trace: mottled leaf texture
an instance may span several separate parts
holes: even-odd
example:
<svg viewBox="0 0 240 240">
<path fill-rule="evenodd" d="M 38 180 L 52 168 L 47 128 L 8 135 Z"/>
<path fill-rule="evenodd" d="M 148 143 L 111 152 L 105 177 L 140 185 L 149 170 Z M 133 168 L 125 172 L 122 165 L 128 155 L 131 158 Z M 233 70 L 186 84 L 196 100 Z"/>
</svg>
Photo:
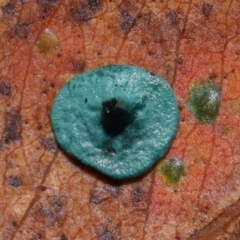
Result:
<svg viewBox="0 0 240 240">
<path fill-rule="evenodd" d="M 0 5 L 0 166 L 0 239 L 8 240 L 47 239 L 95 239 L 99 240 L 126 239 L 168 240 L 199 239 L 240 239 L 240 60 L 240 2 L 236 0 L 211 0 L 207 1 L 195 0 L 178 1 L 172 0 L 67 0 L 1 0 Z M 49 119 L 51 104 L 58 90 L 75 75 L 101 66 L 115 63 L 138 65 L 165 78 L 172 86 L 178 100 L 181 117 L 177 136 L 166 156 L 142 177 L 130 181 L 114 182 L 95 171 L 81 164 L 61 151 L 55 142 Z M 198 102 L 197 107 L 209 111 L 200 120 L 193 113 L 187 101 L 193 88 L 199 102 L 204 94 L 198 94 L 196 88 L 207 82 L 211 86 L 217 86 L 217 106 L 212 101 L 211 88 L 207 93 L 208 100 L 203 99 L 202 104 L 211 104 L 202 108 Z M 160 171 L 162 161 L 178 159 L 184 167 L 172 185 L 166 181 L 166 171 Z M 168 175 L 179 168 L 174 167 L 167 171 Z M 212 116 L 209 110 L 213 105 L 216 110 Z M 173 161 L 169 166 L 175 166 Z"/>
</svg>

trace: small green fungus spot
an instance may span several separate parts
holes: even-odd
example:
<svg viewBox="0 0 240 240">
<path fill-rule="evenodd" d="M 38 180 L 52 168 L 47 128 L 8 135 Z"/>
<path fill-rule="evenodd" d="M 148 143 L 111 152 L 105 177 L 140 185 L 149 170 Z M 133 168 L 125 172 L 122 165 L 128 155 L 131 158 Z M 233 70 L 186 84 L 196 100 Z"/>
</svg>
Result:
<svg viewBox="0 0 240 240">
<path fill-rule="evenodd" d="M 40 35 L 37 42 L 37 45 L 40 50 L 45 53 L 57 54 L 60 53 L 60 44 L 58 39 L 56 35 L 51 29 L 47 28 L 43 30 L 43 31 Z"/>
<path fill-rule="evenodd" d="M 213 82 L 209 81 L 206 82 L 197 84 L 190 89 L 190 92 L 187 104 L 190 111 L 199 122 L 205 124 L 212 124 L 218 115 L 219 111 L 221 98 L 220 95 L 220 89 L 219 85 Z"/>
<path fill-rule="evenodd" d="M 184 172 L 184 166 L 181 160 L 179 159 L 174 158 L 172 159 L 167 159 L 163 161 L 160 167 L 160 171 L 164 176 L 169 183 L 174 184 L 178 183 L 181 177 Z"/>
</svg>

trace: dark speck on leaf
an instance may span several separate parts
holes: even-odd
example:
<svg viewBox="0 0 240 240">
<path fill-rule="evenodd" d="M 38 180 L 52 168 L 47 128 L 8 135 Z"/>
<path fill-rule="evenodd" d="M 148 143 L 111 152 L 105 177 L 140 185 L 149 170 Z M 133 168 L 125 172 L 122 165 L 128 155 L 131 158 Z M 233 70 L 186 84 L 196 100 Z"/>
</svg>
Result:
<svg viewBox="0 0 240 240">
<path fill-rule="evenodd" d="M 43 186 L 40 187 L 41 191 L 45 191 L 47 189 L 46 186 L 41 185 Z"/>
<path fill-rule="evenodd" d="M 212 5 L 208 3 L 204 2 L 202 6 L 202 7 L 201 11 L 204 16 L 206 17 L 210 16 L 213 6 L 214 5 Z"/>
<path fill-rule="evenodd" d="M 17 222 L 15 221 L 13 221 L 12 224 L 15 228 L 17 226 Z"/>
<path fill-rule="evenodd" d="M 63 240 L 67 240 L 67 237 L 65 235 L 61 235 L 61 238 L 59 239 Z"/>
<path fill-rule="evenodd" d="M 8 184 L 14 187 L 18 187 L 22 185 L 22 181 L 20 177 L 18 176 L 10 176 L 8 179 Z"/>
<path fill-rule="evenodd" d="M 27 39 L 28 37 L 28 24 L 24 23 L 17 23 L 13 28 L 14 35 L 15 33 L 19 38 L 23 39 Z"/>
<path fill-rule="evenodd" d="M 6 83 L 7 82 L 0 81 L 0 95 L 7 96 L 9 96 L 11 92 L 11 88 L 10 84 Z"/>
<path fill-rule="evenodd" d="M 217 78 L 218 75 L 214 72 L 210 74 L 209 77 L 210 79 L 214 79 Z"/>
<path fill-rule="evenodd" d="M 135 20 L 130 14 L 125 12 L 125 13 L 122 14 L 122 19 L 120 24 L 121 28 L 124 32 L 127 32 L 133 27 Z"/>
<path fill-rule="evenodd" d="M 176 59 L 176 63 L 180 65 L 183 63 L 183 58 L 181 57 L 177 57 Z"/>
</svg>

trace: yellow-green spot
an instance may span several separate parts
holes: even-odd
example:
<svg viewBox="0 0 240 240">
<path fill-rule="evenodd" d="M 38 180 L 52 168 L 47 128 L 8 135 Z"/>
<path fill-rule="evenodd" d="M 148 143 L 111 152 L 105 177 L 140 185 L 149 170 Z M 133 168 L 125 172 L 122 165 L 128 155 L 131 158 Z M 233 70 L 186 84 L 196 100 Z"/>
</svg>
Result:
<svg viewBox="0 0 240 240">
<path fill-rule="evenodd" d="M 181 177 L 184 172 L 184 166 L 181 160 L 176 158 L 171 158 L 173 159 L 165 159 L 161 164 L 159 169 L 161 173 L 169 183 L 174 184 L 178 183 Z"/>
<path fill-rule="evenodd" d="M 47 28 L 45 28 L 38 38 L 37 45 L 41 51 L 47 53 L 58 54 L 60 51 L 60 44 L 58 39 L 56 35 L 51 29 Z"/>
<path fill-rule="evenodd" d="M 207 82 L 200 83 L 193 86 L 190 90 L 189 97 L 187 103 L 188 107 L 190 111 L 193 115 L 200 123 L 207 124 L 212 124 L 218 115 L 219 111 L 221 98 L 220 93 L 220 89 L 219 85 L 215 83 L 210 81 L 205 81 Z"/>
</svg>

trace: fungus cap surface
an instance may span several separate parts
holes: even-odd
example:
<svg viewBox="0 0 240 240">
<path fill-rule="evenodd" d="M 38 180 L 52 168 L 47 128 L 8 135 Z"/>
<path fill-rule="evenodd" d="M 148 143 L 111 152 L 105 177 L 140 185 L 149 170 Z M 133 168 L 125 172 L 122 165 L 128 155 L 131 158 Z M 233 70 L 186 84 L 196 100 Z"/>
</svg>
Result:
<svg viewBox="0 0 240 240">
<path fill-rule="evenodd" d="M 123 65 L 110 65 L 105 67 L 99 68 L 76 76 L 69 81 L 58 93 L 52 107 L 51 116 L 51 121 L 56 139 L 61 148 L 78 159 L 83 163 L 90 166 L 115 179 L 123 179 L 135 177 L 147 171 L 157 161 L 165 154 L 177 132 L 179 117 L 178 105 L 173 92 L 169 84 L 162 78 L 139 67 Z"/>
</svg>

